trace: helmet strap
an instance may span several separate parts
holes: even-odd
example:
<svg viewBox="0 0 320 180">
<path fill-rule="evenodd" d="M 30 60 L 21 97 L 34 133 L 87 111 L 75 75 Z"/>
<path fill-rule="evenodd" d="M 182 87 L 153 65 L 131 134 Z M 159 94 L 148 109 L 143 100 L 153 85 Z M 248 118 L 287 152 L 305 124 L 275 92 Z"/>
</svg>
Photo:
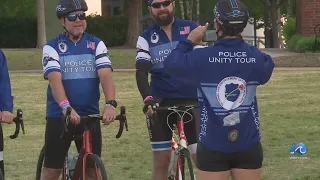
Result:
<svg viewBox="0 0 320 180">
<path fill-rule="evenodd" d="M 75 41 L 79 40 L 80 36 L 76 36 L 74 35 L 66 29 L 66 28 L 63 24 L 64 32 L 65 30 L 65 35 L 70 39 L 74 40 Z M 64 20 L 65 22 L 65 19 Z"/>
</svg>

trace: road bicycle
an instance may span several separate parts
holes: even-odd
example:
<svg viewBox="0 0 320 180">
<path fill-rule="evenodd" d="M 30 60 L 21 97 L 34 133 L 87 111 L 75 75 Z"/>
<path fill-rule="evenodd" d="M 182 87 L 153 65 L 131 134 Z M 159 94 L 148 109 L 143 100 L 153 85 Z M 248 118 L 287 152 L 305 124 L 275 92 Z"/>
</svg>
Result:
<svg viewBox="0 0 320 180">
<path fill-rule="evenodd" d="M 90 131 L 91 131 L 95 123 L 102 120 L 102 116 L 98 115 L 90 115 L 86 117 L 81 117 L 81 123 L 84 123 L 85 129 L 82 135 L 82 147 L 79 153 L 74 170 L 73 169 L 71 173 L 68 164 L 68 156 L 65 157 L 65 161 L 61 180 L 85 180 L 88 173 L 94 174 L 96 180 L 107 180 L 107 173 L 104 165 L 100 157 L 92 152 L 91 135 Z M 119 120 L 120 126 L 116 138 L 120 138 L 122 134 L 125 125 L 126 131 L 128 131 L 128 127 L 126 115 L 126 109 L 123 105 L 120 108 L 120 114 L 116 116 L 116 120 Z M 37 165 L 36 180 L 40 180 L 42 168 L 44 160 L 44 152 L 45 150 L 43 146 L 39 157 Z M 68 108 L 66 115 L 63 119 L 64 125 L 64 131 L 68 131 L 67 126 L 70 121 L 71 108 Z M 79 138 L 76 134 L 73 140 Z"/>
<path fill-rule="evenodd" d="M 189 122 L 193 120 L 192 115 L 189 111 L 200 107 L 197 105 L 174 105 L 176 106 L 160 107 L 154 107 L 155 115 L 157 111 L 173 111 L 167 115 L 167 123 L 173 134 L 172 143 L 172 155 L 170 163 L 169 170 L 168 180 L 194 180 L 196 179 L 193 171 L 193 167 L 190 153 L 188 149 L 188 143 L 185 135 L 184 128 L 184 124 Z M 169 124 L 169 117 L 173 114 L 177 114 L 178 116 L 177 122 L 173 125 L 173 129 Z M 190 115 L 191 120 L 184 122 L 185 115 Z"/>
</svg>

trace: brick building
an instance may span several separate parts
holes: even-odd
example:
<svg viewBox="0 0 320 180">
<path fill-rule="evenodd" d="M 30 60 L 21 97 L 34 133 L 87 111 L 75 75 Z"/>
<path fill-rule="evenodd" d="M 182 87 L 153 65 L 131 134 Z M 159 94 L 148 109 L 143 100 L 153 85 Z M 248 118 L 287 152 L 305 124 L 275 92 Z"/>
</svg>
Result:
<svg viewBox="0 0 320 180">
<path fill-rule="evenodd" d="M 319 24 L 320 24 L 320 0 L 296 0 L 297 5 L 296 3 L 297 27 L 297 31 L 304 36 L 311 36 L 315 35 L 314 31 L 314 27 Z"/>
<path fill-rule="evenodd" d="M 121 0 L 101 0 L 101 7 L 102 15 L 103 17 L 107 17 L 119 15 L 122 13 L 121 10 Z"/>
</svg>

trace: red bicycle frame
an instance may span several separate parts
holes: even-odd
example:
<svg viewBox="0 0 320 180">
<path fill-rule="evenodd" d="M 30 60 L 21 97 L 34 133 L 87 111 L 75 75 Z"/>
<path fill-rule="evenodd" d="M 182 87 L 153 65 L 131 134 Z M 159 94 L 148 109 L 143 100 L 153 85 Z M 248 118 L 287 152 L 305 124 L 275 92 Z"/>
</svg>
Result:
<svg viewBox="0 0 320 180">
<path fill-rule="evenodd" d="M 87 179 L 86 178 L 86 166 L 87 158 L 88 156 L 93 154 L 92 149 L 92 136 L 90 131 L 91 127 L 89 127 L 85 126 L 85 130 L 82 134 L 82 146 L 80 150 L 79 154 L 72 178 L 72 180 L 79 180 L 81 176 L 83 180 Z M 128 131 L 128 126 L 125 112 L 126 110 L 124 106 L 121 106 L 121 110 L 120 114 L 116 116 L 115 120 L 119 120 L 120 124 L 119 130 L 116 136 L 116 138 L 120 138 L 122 134 L 124 126 L 126 127 L 126 131 Z M 81 118 L 81 120 L 88 119 L 92 119 L 90 121 L 91 124 L 93 119 L 100 120 L 98 121 L 102 120 L 102 116 L 98 116 L 100 117 L 87 117 Z M 64 166 L 63 175 L 63 179 L 66 180 L 66 165 Z M 99 173 L 98 175 L 96 164 L 95 166 L 95 176 L 98 177 Z M 68 108 L 67 111 L 68 116 L 69 116 L 71 112 L 71 108 Z"/>
<path fill-rule="evenodd" d="M 76 165 L 75 170 L 73 175 L 72 180 L 79 180 L 81 176 L 82 173 L 83 177 L 83 180 L 87 179 L 86 178 L 86 160 L 87 156 L 93 154 L 92 152 L 91 135 L 90 130 L 85 130 L 82 136 L 83 136 L 82 140 L 83 142 L 81 150 L 80 150 L 78 159 Z M 96 177 L 98 177 L 98 173 L 96 170 Z"/>
<path fill-rule="evenodd" d="M 179 143 L 175 142 L 173 138 L 173 140 L 172 145 L 173 143 L 173 148 L 174 152 L 178 147 L 178 144 L 184 148 L 187 148 L 187 142 L 184 130 L 184 123 L 183 119 L 180 119 L 180 117 L 177 121 L 177 127 L 179 138 Z M 177 162 L 177 164 L 175 178 L 177 180 L 182 176 L 182 172 L 183 168 L 182 169 L 183 164 L 182 160 L 179 155 Z"/>
</svg>

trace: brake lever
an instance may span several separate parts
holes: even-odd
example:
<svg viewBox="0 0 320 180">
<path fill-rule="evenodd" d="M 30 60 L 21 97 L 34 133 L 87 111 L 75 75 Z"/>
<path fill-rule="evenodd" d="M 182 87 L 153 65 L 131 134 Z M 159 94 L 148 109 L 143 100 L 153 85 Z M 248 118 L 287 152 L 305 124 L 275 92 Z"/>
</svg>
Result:
<svg viewBox="0 0 320 180">
<path fill-rule="evenodd" d="M 17 112 L 17 114 L 13 121 L 15 122 L 16 126 L 16 128 L 14 134 L 9 136 L 10 139 L 14 139 L 18 137 L 20 130 L 20 125 L 21 125 L 23 133 L 24 134 L 25 134 L 24 127 L 23 119 L 22 117 L 23 113 L 21 109 L 18 109 Z"/>
<path fill-rule="evenodd" d="M 67 129 L 70 119 L 70 117 L 72 109 L 71 107 L 67 107 L 66 114 L 62 119 L 62 121 L 64 125 L 62 133 L 60 137 L 61 139 L 63 136 L 64 132 L 68 132 L 68 127 Z"/>
<path fill-rule="evenodd" d="M 120 138 L 123 132 L 124 125 L 126 127 L 126 131 L 128 131 L 128 127 L 126 115 L 126 108 L 123 106 L 121 106 L 120 109 L 120 113 L 121 114 L 117 115 L 116 120 L 119 120 L 120 124 L 120 126 L 118 132 L 116 136 L 116 138 Z"/>
</svg>

